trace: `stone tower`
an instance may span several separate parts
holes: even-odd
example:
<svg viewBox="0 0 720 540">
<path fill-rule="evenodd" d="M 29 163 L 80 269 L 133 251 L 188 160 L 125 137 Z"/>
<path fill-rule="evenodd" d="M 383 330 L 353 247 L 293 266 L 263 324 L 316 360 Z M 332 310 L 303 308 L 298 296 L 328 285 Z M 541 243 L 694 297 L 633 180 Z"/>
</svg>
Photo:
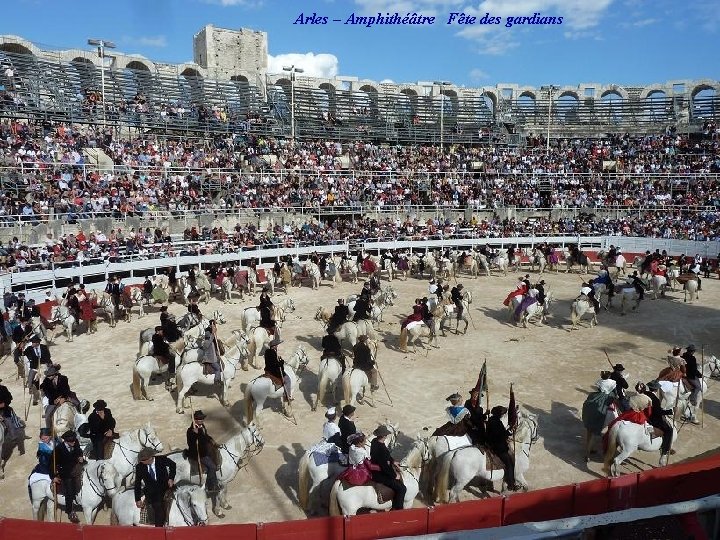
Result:
<svg viewBox="0 0 720 540">
<path fill-rule="evenodd" d="M 253 84 L 258 75 L 264 78 L 267 68 L 267 33 L 245 28 L 234 30 L 217 28 L 212 25 L 207 25 L 194 36 L 193 43 L 194 62 L 206 70 L 207 77 L 223 80 L 244 76 Z"/>
</svg>

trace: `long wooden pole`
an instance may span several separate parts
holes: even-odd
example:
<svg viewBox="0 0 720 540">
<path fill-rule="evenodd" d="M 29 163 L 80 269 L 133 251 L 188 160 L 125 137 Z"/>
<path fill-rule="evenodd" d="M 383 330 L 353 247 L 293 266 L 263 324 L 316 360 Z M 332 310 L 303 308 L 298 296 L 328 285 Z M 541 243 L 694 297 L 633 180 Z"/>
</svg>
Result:
<svg viewBox="0 0 720 540">
<path fill-rule="evenodd" d="M 489 386 L 487 383 L 487 371 L 486 369 L 485 376 L 485 381 L 484 383 L 487 388 L 486 393 L 486 409 L 485 411 L 486 415 L 489 414 L 490 410 Z M 487 359 L 485 356 L 485 366 L 486 364 Z M 482 392 L 483 389 L 481 387 L 480 391 Z"/>
<path fill-rule="evenodd" d="M 611 361 L 608 354 L 604 348 L 603 351 L 606 357 L 609 364 L 614 371 L 614 365 Z"/>
<path fill-rule="evenodd" d="M 701 346 L 701 364 L 700 373 L 701 375 L 699 383 L 700 385 L 700 398 L 701 420 L 701 429 L 704 428 L 704 398 L 703 391 L 704 369 L 705 365 L 704 356 L 704 343 Z"/>
<path fill-rule="evenodd" d="M 199 441 L 196 437 L 196 448 L 199 476 L 199 480 L 201 487 L 203 484 L 203 467 L 200 454 L 199 447 Z M 195 427 L 194 408 L 192 402 L 192 396 L 189 396 L 190 401 L 190 405 L 192 417 L 193 427 Z M 198 432 L 199 434 L 199 427 Z"/>
<path fill-rule="evenodd" d="M 54 518 L 57 523 L 58 519 L 58 506 L 59 502 L 57 496 L 57 483 L 55 482 L 55 478 L 57 473 L 56 464 L 57 458 L 56 447 L 56 435 L 54 423 L 53 422 L 52 429 L 53 453 L 53 474 L 52 483 L 54 503 Z M 68 503 L 66 500 L 66 507 Z"/>
<path fill-rule="evenodd" d="M 676 423 L 677 411 L 679 400 L 680 388 L 683 383 L 681 379 L 677 384 L 676 398 L 673 410 L 673 425 L 672 427 L 674 432 L 676 429 Z M 671 437 L 670 447 L 668 451 L 667 464 L 670 464 L 670 456 L 672 451 L 673 439 Z"/>
</svg>

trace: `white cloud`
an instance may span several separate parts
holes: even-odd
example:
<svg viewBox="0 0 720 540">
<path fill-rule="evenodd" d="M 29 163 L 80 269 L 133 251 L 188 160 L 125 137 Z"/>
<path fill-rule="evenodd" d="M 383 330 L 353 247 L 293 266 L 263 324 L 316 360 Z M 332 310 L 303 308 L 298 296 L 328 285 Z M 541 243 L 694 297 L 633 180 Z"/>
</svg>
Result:
<svg viewBox="0 0 720 540">
<path fill-rule="evenodd" d="M 654 24 L 658 22 L 658 19 L 654 18 L 647 18 L 645 19 L 639 20 L 632 23 L 633 27 L 642 27 Z"/>
<path fill-rule="evenodd" d="M 323 53 L 317 54 L 309 52 L 307 53 L 297 53 L 281 54 L 276 56 L 268 55 L 268 73 L 276 74 L 283 73 L 283 67 L 293 65 L 304 70 L 303 76 L 327 78 L 334 78 L 338 73 L 339 60 L 335 55 Z"/>
<path fill-rule="evenodd" d="M 158 35 L 156 36 L 144 36 L 137 38 L 136 43 L 140 45 L 151 47 L 156 47 L 161 48 L 167 46 L 167 40 L 165 35 Z"/>
<path fill-rule="evenodd" d="M 379 82 L 382 84 L 394 84 L 394 81 L 391 79 L 384 79 Z"/>
<path fill-rule="evenodd" d="M 469 73 L 470 78 L 474 82 L 480 82 L 486 80 L 490 78 L 488 74 L 484 71 L 478 68 L 473 68 Z"/>
</svg>

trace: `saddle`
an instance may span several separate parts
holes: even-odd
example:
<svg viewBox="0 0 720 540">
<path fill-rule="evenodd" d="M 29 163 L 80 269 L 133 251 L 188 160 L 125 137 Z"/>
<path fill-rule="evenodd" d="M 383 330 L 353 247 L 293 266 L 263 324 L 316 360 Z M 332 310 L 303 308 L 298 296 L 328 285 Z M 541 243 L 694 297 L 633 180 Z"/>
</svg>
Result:
<svg viewBox="0 0 720 540">
<path fill-rule="evenodd" d="M 188 449 L 183 449 L 182 454 L 183 458 L 187 459 L 190 465 L 190 473 L 192 477 L 200 474 L 199 462 L 190 456 Z M 216 466 L 216 469 L 220 469 L 222 465 L 222 456 L 219 450 L 219 446 L 215 444 L 211 444 L 209 450 L 209 454 Z M 203 464 L 203 476 L 206 474 L 205 469 L 206 468 Z"/>
<path fill-rule="evenodd" d="M 167 365 L 169 362 L 168 358 L 164 357 L 165 356 L 154 355 L 154 357 L 158 362 L 161 365 Z"/>
<path fill-rule="evenodd" d="M 274 385 L 274 389 L 277 390 L 284 386 L 284 384 L 282 380 L 277 378 L 276 376 L 266 371 L 259 377 L 264 377 L 270 379 L 271 381 Z"/>
<path fill-rule="evenodd" d="M 361 486 L 370 486 L 375 490 L 377 497 L 377 502 L 381 505 L 387 502 L 392 502 L 394 495 L 394 490 L 383 484 L 378 483 L 371 480 Z M 355 487 L 359 487 L 350 483 L 346 480 L 341 480 L 342 487 L 346 490 Z"/>
<path fill-rule="evenodd" d="M 468 431 L 465 422 L 461 422 L 454 424 L 448 421 L 448 422 L 438 428 L 433 432 L 432 436 L 445 436 L 462 437 L 466 435 Z"/>
<path fill-rule="evenodd" d="M 203 375 L 214 375 L 215 373 L 212 367 L 212 364 L 204 362 L 202 363 L 203 369 Z M 220 373 L 221 378 L 223 377 L 222 373 Z"/>
<path fill-rule="evenodd" d="M 484 445 L 479 445 L 478 448 L 485 454 L 486 458 L 486 462 L 485 466 L 487 470 L 491 471 L 500 470 L 504 470 L 504 464 L 496 455 L 490 448 Z"/>
</svg>

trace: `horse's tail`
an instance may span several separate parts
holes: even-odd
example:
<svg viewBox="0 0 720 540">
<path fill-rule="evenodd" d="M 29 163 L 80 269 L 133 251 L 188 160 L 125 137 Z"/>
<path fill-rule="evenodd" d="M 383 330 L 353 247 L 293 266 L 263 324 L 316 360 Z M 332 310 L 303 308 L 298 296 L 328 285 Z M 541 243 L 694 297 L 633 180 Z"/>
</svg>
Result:
<svg viewBox="0 0 720 540">
<path fill-rule="evenodd" d="M 255 366 L 255 359 L 257 351 L 256 342 L 254 333 L 249 336 L 248 351 L 248 358 L 252 366 Z"/>
<path fill-rule="evenodd" d="M 610 473 L 610 465 L 614 458 L 617 448 L 617 440 L 618 424 L 616 424 L 610 428 L 607 433 L 607 446 L 605 452 L 603 471 Z"/>
<path fill-rule="evenodd" d="M 179 393 L 182 389 L 184 385 L 183 382 L 182 376 L 183 366 L 179 366 L 177 370 L 176 369 L 175 379 L 176 391 Z"/>
<path fill-rule="evenodd" d="M 112 510 L 111 508 L 110 517 L 110 525 L 115 526 L 119 525 L 119 521 L 116 513 L 113 508 Z"/>
<path fill-rule="evenodd" d="M 436 479 L 430 478 L 431 486 L 428 491 L 433 490 L 432 486 L 434 482 L 434 497 L 439 499 L 439 502 L 444 503 L 448 503 L 448 495 L 450 475 L 450 468 L 456 452 L 446 452 L 442 458 L 442 462 L 435 478 Z M 428 502 L 435 502 L 431 500 Z"/>
<path fill-rule="evenodd" d="M 245 310 L 244 309 L 241 313 L 240 322 L 240 327 L 243 332 L 246 332 L 246 327 L 247 327 Z"/>
<path fill-rule="evenodd" d="M 323 401 L 325 396 L 326 388 L 328 384 L 328 380 L 327 369 L 323 370 L 318 383 L 318 387 L 317 400 L 313 409 L 316 410 L 317 406 L 324 402 Z"/>
<path fill-rule="evenodd" d="M 336 480 L 333 485 L 330 495 L 329 504 L 329 516 L 338 516 L 342 515 L 337 496 L 338 489 L 340 485 L 340 481 Z"/>
<path fill-rule="evenodd" d="M 342 381 L 343 387 L 343 397 L 346 404 L 350 404 L 352 400 L 351 389 L 351 376 L 352 370 L 349 370 L 343 377 Z"/>
<path fill-rule="evenodd" d="M 246 425 L 253 421 L 254 417 L 255 402 L 252 393 L 252 386 L 253 380 L 247 384 L 244 395 L 245 409 L 245 419 Z"/>
<path fill-rule="evenodd" d="M 306 452 L 301 459 L 299 465 L 298 497 L 299 506 L 304 510 L 308 510 L 309 494 L 309 481 L 310 477 L 309 472 L 309 464 L 310 454 Z"/>
<path fill-rule="evenodd" d="M 577 322 L 578 318 L 578 316 L 577 301 L 574 301 L 571 306 L 571 321 L 573 326 L 575 326 Z"/>
<path fill-rule="evenodd" d="M 131 390 L 132 396 L 135 401 L 141 398 L 141 377 L 138 370 L 137 363 L 133 367 L 132 381 Z"/>
<path fill-rule="evenodd" d="M 407 352 L 408 334 L 407 326 L 401 329 L 399 344 L 400 348 L 402 352 Z"/>
</svg>

